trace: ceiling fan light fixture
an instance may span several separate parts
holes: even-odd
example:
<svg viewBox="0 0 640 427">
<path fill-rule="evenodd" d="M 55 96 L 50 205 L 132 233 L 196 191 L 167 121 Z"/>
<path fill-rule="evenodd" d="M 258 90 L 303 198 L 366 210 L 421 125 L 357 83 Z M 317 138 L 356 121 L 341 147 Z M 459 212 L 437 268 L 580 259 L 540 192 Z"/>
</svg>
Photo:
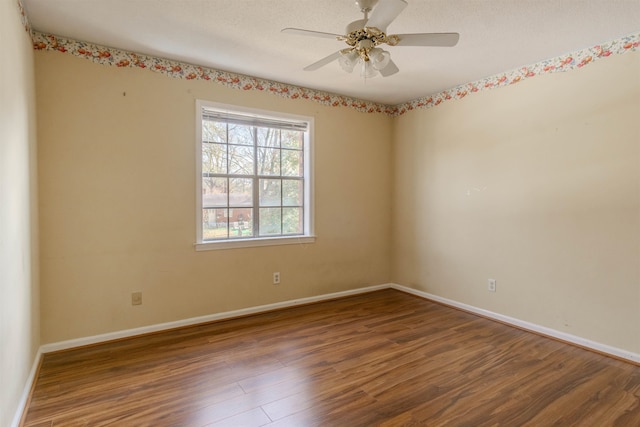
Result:
<svg viewBox="0 0 640 427">
<path fill-rule="evenodd" d="M 370 62 L 372 63 L 372 67 L 376 70 L 381 70 L 385 68 L 389 64 L 390 60 L 390 53 L 380 48 L 372 48 L 369 53 Z"/>
<path fill-rule="evenodd" d="M 358 53 L 353 49 L 346 50 L 340 51 L 340 57 L 338 61 L 341 68 L 345 71 L 349 73 L 353 72 L 354 69 L 358 61 Z"/>
<path fill-rule="evenodd" d="M 378 74 L 377 70 L 372 65 L 371 61 L 362 61 L 361 73 L 361 77 L 365 79 L 376 77 Z"/>
</svg>

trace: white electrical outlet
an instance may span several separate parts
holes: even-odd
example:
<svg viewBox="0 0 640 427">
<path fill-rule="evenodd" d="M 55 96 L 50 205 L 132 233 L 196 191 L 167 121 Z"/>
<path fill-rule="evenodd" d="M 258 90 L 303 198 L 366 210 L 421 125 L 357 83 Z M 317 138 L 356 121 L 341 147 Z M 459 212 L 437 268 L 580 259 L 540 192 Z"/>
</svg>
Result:
<svg viewBox="0 0 640 427">
<path fill-rule="evenodd" d="M 274 272 L 273 275 L 273 284 L 280 284 L 280 273 L 278 272 Z"/>
<path fill-rule="evenodd" d="M 496 280 L 494 279 L 488 279 L 488 291 L 492 292 L 496 292 Z"/>
</svg>

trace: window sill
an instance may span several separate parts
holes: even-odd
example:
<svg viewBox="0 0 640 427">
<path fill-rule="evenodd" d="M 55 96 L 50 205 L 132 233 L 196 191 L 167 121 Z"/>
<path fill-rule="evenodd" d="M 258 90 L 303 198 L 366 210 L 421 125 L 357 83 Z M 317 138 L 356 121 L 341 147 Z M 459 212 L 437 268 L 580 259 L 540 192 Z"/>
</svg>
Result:
<svg viewBox="0 0 640 427">
<path fill-rule="evenodd" d="M 287 237 L 264 238 L 215 241 L 199 242 L 194 244 L 195 250 L 198 251 L 203 251 L 240 248 L 270 246 L 285 245 L 314 243 L 316 238 L 315 236 L 285 236 Z"/>
</svg>

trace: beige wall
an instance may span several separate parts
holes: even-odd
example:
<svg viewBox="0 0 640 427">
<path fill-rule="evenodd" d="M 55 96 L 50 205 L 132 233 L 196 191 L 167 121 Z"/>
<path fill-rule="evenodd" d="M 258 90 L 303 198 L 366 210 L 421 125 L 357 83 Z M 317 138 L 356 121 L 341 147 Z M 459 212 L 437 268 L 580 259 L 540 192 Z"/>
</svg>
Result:
<svg viewBox="0 0 640 427">
<path fill-rule="evenodd" d="M 581 70 L 538 77 L 509 87 L 481 93 L 427 110 L 416 110 L 396 119 L 259 93 L 233 90 L 209 83 L 175 80 L 144 70 L 112 68 L 58 53 L 38 52 L 36 58 L 39 121 L 42 305 L 42 341 L 48 343 L 393 281 L 447 298 L 638 353 L 640 313 L 640 157 L 638 141 L 639 53 L 632 53 L 600 61 Z M 194 149 L 194 102 L 195 98 L 315 116 L 316 224 L 317 242 L 310 245 L 195 252 Z M 145 294 L 142 307 L 130 306 L 130 292 L 140 290 Z M 282 286 L 270 285 L 272 271 L 282 272 Z M 498 293 L 486 291 L 487 278 L 498 280 Z"/>
<path fill-rule="evenodd" d="M 423 291 L 637 353 L 640 347 L 640 51 L 597 62 L 581 70 L 538 77 L 506 88 L 480 93 L 436 108 L 409 112 L 394 123 L 393 251 L 392 280 Z M 497 293 L 487 292 L 487 278 L 497 279 Z"/>
<path fill-rule="evenodd" d="M 35 172 L 35 105 L 33 55 L 30 38 L 22 25 L 16 1 L 12 0 L 0 0 L 0 38 L 3 42 L 0 58 L 0 425 L 9 426 L 15 414 L 39 346 L 39 330 L 36 183 Z"/>
<path fill-rule="evenodd" d="M 41 230 L 42 312 L 42 342 L 49 343 L 305 297 L 387 283 L 390 277 L 390 182 L 391 118 L 324 106 L 306 100 L 289 100 L 268 94 L 235 90 L 210 83 L 172 79 L 146 70 L 109 67 L 55 52 L 36 52 L 38 111 Z M 195 237 L 195 99 L 202 99 L 315 117 L 315 229 L 318 240 L 313 244 L 197 252 L 193 248 Z M 143 291 L 143 306 L 131 307 L 130 294 L 134 291 Z M 273 271 L 281 272 L 282 282 L 278 287 L 271 284 Z"/>
</svg>

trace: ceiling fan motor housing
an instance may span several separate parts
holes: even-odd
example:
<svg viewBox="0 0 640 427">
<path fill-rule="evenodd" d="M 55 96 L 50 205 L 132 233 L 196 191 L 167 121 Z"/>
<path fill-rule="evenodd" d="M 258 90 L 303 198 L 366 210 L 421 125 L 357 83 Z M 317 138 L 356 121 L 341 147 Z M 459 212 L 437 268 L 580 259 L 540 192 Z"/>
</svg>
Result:
<svg viewBox="0 0 640 427">
<path fill-rule="evenodd" d="M 368 20 L 362 19 L 361 20 L 357 20 L 352 22 L 348 24 L 345 30 L 345 34 L 349 34 L 355 31 L 363 29 L 367 21 Z"/>
</svg>

